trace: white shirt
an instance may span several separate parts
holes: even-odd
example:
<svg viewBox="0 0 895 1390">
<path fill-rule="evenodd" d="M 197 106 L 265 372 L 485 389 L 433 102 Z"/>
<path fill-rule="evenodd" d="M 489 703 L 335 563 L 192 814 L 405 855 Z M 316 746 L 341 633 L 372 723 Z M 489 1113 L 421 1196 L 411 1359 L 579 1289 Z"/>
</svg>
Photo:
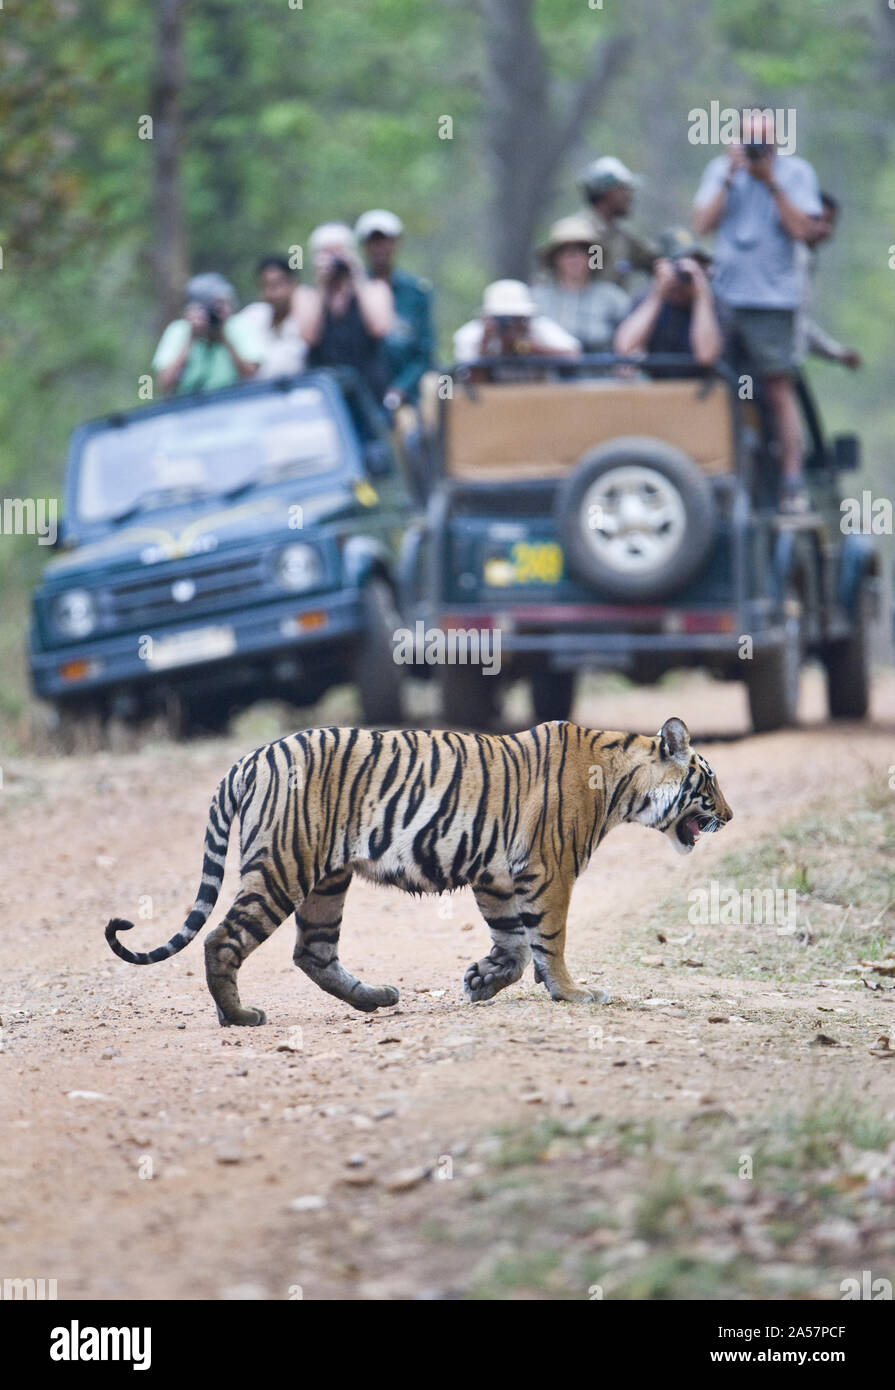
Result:
<svg viewBox="0 0 895 1390">
<path fill-rule="evenodd" d="M 535 315 L 530 319 L 529 339 L 534 349 L 541 348 L 550 351 L 581 352 L 581 343 L 553 320 L 543 315 Z M 459 363 L 473 361 L 480 357 L 485 325 L 480 317 L 465 323 L 454 335 L 453 344 L 455 361 Z"/>
<path fill-rule="evenodd" d="M 278 324 L 273 323 L 273 307 L 264 301 L 250 303 L 236 316 L 250 326 L 260 346 L 262 357 L 256 378 L 268 379 L 300 372 L 304 369 L 308 345 L 301 336 L 294 315 L 290 313 Z"/>
</svg>

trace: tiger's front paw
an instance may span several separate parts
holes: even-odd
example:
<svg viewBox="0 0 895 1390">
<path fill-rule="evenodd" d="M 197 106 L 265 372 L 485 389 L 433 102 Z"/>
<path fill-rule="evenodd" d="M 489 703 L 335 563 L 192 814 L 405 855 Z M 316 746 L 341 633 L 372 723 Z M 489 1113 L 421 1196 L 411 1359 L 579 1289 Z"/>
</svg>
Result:
<svg viewBox="0 0 895 1390">
<path fill-rule="evenodd" d="M 362 1012 L 372 1012 L 378 1009 L 391 1007 L 399 1002 L 400 992 L 396 987 L 387 985 L 378 987 L 368 986 L 358 982 L 356 986 L 347 997 L 347 1002 L 353 1007 Z"/>
<path fill-rule="evenodd" d="M 228 1017 L 223 1014 L 220 1008 L 218 1008 L 218 1018 L 221 1026 L 258 1026 L 266 1024 L 267 1020 L 265 1012 L 258 1008 L 242 1007 L 233 1015 Z"/>
<path fill-rule="evenodd" d="M 555 987 L 549 991 L 554 1002 L 587 1003 L 608 1004 L 611 1000 L 610 994 L 605 990 L 599 989 L 593 990 L 589 989 L 569 988 L 562 989 Z"/>
<path fill-rule="evenodd" d="M 517 964 L 512 958 L 501 961 L 489 956 L 480 961 L 471 964 L 465 973 L 463 984 L 464 991 L 471 1002 L 487 1000 L 519 978 L 520 974 Z"/>
</svg>

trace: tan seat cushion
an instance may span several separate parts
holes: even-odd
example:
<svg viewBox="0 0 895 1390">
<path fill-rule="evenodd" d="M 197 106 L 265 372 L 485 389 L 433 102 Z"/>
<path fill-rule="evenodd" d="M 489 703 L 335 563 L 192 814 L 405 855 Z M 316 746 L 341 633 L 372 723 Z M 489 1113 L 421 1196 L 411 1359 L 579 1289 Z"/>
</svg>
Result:
<svg viewBox="0 0 895 1390">
<path fill-rule="evenodd" d="M 619 436 L 650 436 L 678 447 L 708 473 L 719 474 L 733 470 L 733 451 L 730 401 L 723 383 L 694 380 L 648 381 L 584 380 L 561 382 L 486 383 L 476 386 L 474 400 L 458 387 L 447 409 L 447 472 L 450 477 L 481 480 L 560 476 L 568 472 L 586 451 Z"/>
</svg>

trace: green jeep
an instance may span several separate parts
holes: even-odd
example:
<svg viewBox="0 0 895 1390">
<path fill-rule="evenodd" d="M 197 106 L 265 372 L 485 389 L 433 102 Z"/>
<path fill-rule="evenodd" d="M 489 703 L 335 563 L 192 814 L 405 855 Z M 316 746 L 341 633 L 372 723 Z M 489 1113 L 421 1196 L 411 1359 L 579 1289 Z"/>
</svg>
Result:
<svg viewBox="0 0 895 1390">
<path fill-rule="evenodd" d="M 807 384 L 799 382 L 810 512 L 795 518 L 780 516 L 776 503 L 778 471 L 768 420 L 759 402 L 740 400 L 737 380 L 725 366 L 707 370 L 680 356 L 629 362 L 609 354 L 584 357 L 565 367 L 548 358 L 487 359 L 452 369 L 453 391 L 443 399 L 428 441 L 433 482 L 426 514 L 409 531 L 402 560 L 402 612 L 421 632 L 443 632 L 489 635 L 490 668 L 474 658 L 441 665 L 443 716 L 484 728 L 495 717 L 504 687 L 519 679 L 529 683 L 536 720 L 569 717 L 578 674 L 609 667 L 647 684 L 677 666 L 700 666 L 746 685 L 754 729 L 767 731 L 796 721 L 801 665 L 813 655 L 826 667 L 830 714 L 835 718 L 862 718 L 868 707 L 870 627 L 878 596 L 879 558 L 865 534 L 843 534 L 839 473 L 859 466 L 857 437 L 827 438 Z M 506 369 L 510 380 L 488 379 Z"/>
<path fill-rule="evenodd" d="M 34 597 L 28 652 L 34 689 L 69 723 L 89 717 L 135 719 L 163 708 L 178 732 L 220 731 L 232 714 L 260 697 L 278 697 L 303 706 L 314 702 L 334 683 L 356 681 L 366 721 L 397 725 L 402 719 L 400 669 L 391 658 L 395 625 L 395 569 L 401 538 L 411 514 L 411 497 L 384 423 L 365 389 L 351 371 L 319 371 L 165 402 L 86 423 L 75 430 L 69 449 L 57 556 L 52 557 Z"/>
</svg>

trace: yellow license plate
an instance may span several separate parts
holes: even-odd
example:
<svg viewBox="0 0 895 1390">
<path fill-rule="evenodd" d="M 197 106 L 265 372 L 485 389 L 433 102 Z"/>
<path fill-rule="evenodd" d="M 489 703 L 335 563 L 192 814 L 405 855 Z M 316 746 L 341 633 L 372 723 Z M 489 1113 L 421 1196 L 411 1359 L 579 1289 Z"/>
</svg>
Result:
<svg viewBox="0 0 895 1390">
<path fill-rule="evenodd" d="M 557 543 L 537 543 L 517 542 L 511 547 L 510 556 L 513 567 L 515 582 L 520 584 L 539 583 L 556 584 L 563 576 L 563 551 Z"/>
</svg>

